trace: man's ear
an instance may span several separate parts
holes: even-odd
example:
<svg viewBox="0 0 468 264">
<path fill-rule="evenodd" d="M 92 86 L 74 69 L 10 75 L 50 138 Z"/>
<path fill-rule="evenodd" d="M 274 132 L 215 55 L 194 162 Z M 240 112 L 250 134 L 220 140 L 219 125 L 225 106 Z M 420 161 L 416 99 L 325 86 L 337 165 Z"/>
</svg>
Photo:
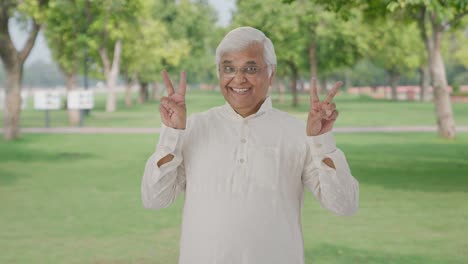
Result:
<svg viewBox="0 0 468 264">
<path fill-rule="evenodd" d="M 269 78 L 269 84 L 271 87 L 272 83 L 272 82 L 274 78 L 276 71 L 276 65 L 275 65 L 272 70 L 271 74 Z"/>
</svg>

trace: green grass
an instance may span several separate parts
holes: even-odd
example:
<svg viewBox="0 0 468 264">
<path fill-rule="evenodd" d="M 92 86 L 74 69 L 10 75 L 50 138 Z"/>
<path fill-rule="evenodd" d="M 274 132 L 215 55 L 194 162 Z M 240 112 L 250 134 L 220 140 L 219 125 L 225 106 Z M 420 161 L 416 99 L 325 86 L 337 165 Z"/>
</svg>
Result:
<svg viewBox="0 0 468 264">
<path fill-rule="evenodd" d="M 24 135 L 18 142 L 0 142 L 0 263 L 176 263 L 180 231 L 182 200 L 178 200 L 172 207 L 158 211 L 143 210 L 140 200 L 140 181 L 146 159 L 154 149 L 158 135 Z M 467 263 L 468 259 L 468 144 L 468 134 L 460 133 L 455 141 L 439 140 L 434 133 L 397 133 L 393 134 L 336 134 L 338 144 L 345 151 L 353 173 L 360 183 L 360 209 L 357 215 L 350 217 L 339 217 L 320 208 L 311 194 L 307 194 L 303 210 L 303 228 L 307 263 L 400 263 L 404 264 Z"/>
<path fill-rule="evenodd" d="M 343 94 L 336 97 L 336 102 L 340 115 L 336 127 L 365 126 L 394 126 L 417 125 L 435 125 L 434 105 L 430 102 L 396 102 L 384 100 L 380 100 Z M 158 102 L 152 102 L 142 105 L 136 105 L 132 108 L 125 108 L 123 94 L 118 94 L 118 110 L 114 113 L 105 113 L 105 95 L 97 93 L 95 107 L 89 116 L 85 118 L 84 125 L 98 127 L 159 127 L 161 123 L 158 110 Z M 187 93 L 187 105 L 189 113 L 201 112 L 215 106 L 224 104 L 224 99 L 219 92 L 192 90 Z M 275 107 L 288 112 L 301 119 L 306 120 L 309 104 L 309 96 L 305 95 L 300 95 L 300 105 L 294 109 L 291 105 L 291 95 L 286 94 L 280 103 L 278 94 L 272 94 L 273 102 Z M 43 127 L 45 116 L 43 111 L 32 110 L 32 98 L 30 98 L 28 108 L 21 113 L 21 127 Z M 468 108 L 466 103 L 453 103 L 454 114 L 457 125 L 468 125 Z M 67 115 L 65 110 L 50 111 L 51 127 L 60 127 L 67 126 Z M 0 116 L 1 122 L 4 116 Z"/>
</svg>

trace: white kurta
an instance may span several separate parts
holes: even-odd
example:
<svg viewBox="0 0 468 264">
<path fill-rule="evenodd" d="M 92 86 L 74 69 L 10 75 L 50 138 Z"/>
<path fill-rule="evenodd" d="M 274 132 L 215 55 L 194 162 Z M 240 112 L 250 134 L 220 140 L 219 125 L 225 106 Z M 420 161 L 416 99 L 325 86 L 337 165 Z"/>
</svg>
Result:
<svg viewBox="0 0 468 264">
<path fill-rule="evenodd" d="M 180 244 L 179 264 L 304 264 L 303 243 L 301 225 L 301 212 L 304 186 L 311 190 L 322 206 L 340 215 L 350 215 L 358 209 L 359 184 L 351 174 L 343 152 L 337 149 L 331 132 L 316 137 L 307 137 L 304 123 L 286 113 L 273 108 L 269 96 L 257 113 L 246 118 L 241 117 L 227 104 L 190 116 L 185 130 L 177 130 L 163 126 L 156 152 L 148 159 L 142 181 L 142 200 L 145 208 L 158 209 L 169 206 L 180 192 L 185 191 L 185 199 Z M 157 161 L 169 154 L 174 155 L 174 159 L 158 168 Z M 333 160 L 336 170 L 328 167 L 322 161 L 325 156 Z"/>
</svg>

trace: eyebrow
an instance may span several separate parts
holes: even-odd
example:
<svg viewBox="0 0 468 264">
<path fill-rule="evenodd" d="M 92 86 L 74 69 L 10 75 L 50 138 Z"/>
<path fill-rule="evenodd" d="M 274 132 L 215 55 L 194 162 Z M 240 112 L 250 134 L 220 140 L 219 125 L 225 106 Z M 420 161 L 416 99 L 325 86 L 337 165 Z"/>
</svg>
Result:
<svg viewBox="0 0 468 264">
<path fill-rule="evenodd" d="M 248 61 L 243 65 L 257 65 L 257 62 L 255 61 Z M 224 64 L 231 64 L 234 62 L 231 60 L 225 60 L 221 63 Z"/>
</svg>

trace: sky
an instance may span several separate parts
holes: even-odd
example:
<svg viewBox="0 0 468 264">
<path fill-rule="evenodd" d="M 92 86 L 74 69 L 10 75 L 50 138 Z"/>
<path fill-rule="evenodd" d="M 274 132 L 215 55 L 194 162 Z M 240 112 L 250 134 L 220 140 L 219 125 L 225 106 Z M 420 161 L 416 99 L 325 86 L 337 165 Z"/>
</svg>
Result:
<svg viewBox="0 0 468 264">
<path fill-rule="evenodd" d="M 40 60 L 48 63 L 52 61 L 51 54 L 46 42 L 45 36 L 41 32 L 36 40 L 35 46 L 33 48 L 28 58 L 25 63 L 28 65 L 35 62 Z M 231 18 L 231 14 L 235 6 L 234 0 L 209 0 L 210 4 L 217 10 L 218 14 L 218 25 L 225 26 L 229 24 Z M 12 35 L 13 42 L 18 49 L 22 46 L 26 39 L 27 34 L 19 29 L 18 25 L 15 24 L 15 22 L 10 20 L 9 28 Z"/>
</svg>

